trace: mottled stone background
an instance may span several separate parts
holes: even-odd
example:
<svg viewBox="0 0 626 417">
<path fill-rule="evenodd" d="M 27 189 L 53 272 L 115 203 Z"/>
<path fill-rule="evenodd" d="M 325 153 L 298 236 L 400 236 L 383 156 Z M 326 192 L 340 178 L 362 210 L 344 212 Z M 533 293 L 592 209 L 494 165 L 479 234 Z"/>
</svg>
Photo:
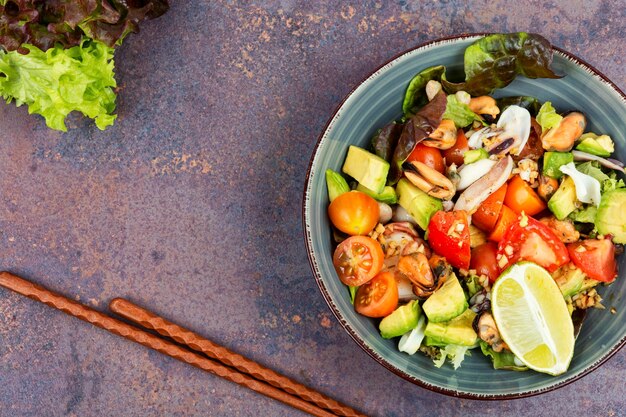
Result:
<svg viewBox="0 0 626 417">
<path fill-rule="evenodd" d="M 484 402 L 454 399 L 424 390 L 390 373 L 364 353 L 340 327 L 323 300 L 311 276 L 302 239 L 301 200 L 305 171 L 318 134 L 341 99 L 370 71 L 393 56 L 424 41 L 462 32 L 527 30 L 538 32 L 599 68 L 621 88 L 626 89 L 625 57 L 626 15 L 623 1 L 404 1 L 174 1 L 169 14 L 144 26 L 141 33 L 128 39 L 115 56 L 120 87 L 117 125 L 102 133 L 80 117 L 72 118 L 69 134 L 49 131 L 40 118 L 12 105 L 0 105 L 0 265 L 103 311 L 114 296 L 125 296 L 373 416 L 455 415 L 534 416 L 624 416 L 626 354 L 623 350 L 594 373 L 562 389 L 538 397 L 507 402 Z M 293 416 L 302 414 L 247 390 L 115 336 L 22 297 L 0 290 L 0 416 Z"/>
</svg>

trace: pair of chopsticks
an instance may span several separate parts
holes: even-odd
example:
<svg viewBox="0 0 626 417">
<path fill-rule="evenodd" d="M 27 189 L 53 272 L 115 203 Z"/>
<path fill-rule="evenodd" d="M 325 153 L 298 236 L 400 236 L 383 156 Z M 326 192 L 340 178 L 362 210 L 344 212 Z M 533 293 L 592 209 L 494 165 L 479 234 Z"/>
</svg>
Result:
<svg viewBox="0 0 626 417">
<path fill-rule="evenodd" d="M 157 332 L 164 337 L 160 337 L 140 328 L 114 318 L 35 284 L 8 272 L 0 272 L 0 286 L 45 304 L 115 334 L 216 375 L 315 416 L 322 417 L 342 416 L 347 417 L 365 417 L 364 415 L 316 391 L 229 350 L 193 332 L 166 320 L 122 298 L 117 298 L 111 301 L 109 306 L 111 311 L 140 326 Z M 176 343 L 165 338 L 173 339 Z"/>
</svg>

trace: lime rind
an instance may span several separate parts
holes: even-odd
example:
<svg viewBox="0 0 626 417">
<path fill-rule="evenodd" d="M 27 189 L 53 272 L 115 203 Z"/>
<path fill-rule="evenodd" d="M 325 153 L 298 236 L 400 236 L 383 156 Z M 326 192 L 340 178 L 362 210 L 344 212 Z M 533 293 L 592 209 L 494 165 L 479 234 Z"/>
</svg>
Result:
<svg viewBox="0 0 626 417">
<path fill-rule="evenodd" d="M 574 327 L 564 299 L 557 284 L 546 270 L 531 262 L 521 262 L 513 265 L 503 272 L 492 288 L 492 308 L 495 320 L 502 338 L 513 352 L 526 366 L 536 371 L 558 376 L 566 371 L 573 356 L 574 342 Z"/>
</svg>

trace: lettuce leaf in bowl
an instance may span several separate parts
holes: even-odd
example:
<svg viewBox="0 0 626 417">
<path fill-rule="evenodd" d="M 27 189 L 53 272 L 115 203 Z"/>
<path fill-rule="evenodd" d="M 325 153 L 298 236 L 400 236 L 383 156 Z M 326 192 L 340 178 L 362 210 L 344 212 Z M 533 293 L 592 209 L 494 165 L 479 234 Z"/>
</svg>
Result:
<svg viewBox="0 0 626 417">
<path fill-rule="evenodd" d="M 416 112 L 418 108 L 426 103 L 425 87 L 428 81 L 433 80 L 441 82 L 443 88 L 448 94 L 464 91 L 475 97 L 490 94 L 496 89 L 505 87 L 513 81 L 517 75 L 523 75 L 529 78 L 562 78 L 550 68 L 553 57 L 553 51 L 550 43 L 543 37 L 537 34 L 522 32 L 490 35 L 478 39 L 464 50 L 464 65 L 465 81 L 459 82 L 453 82 L 447 79 L 446 68 L 442 66 L 430 67 L 423 70 L 414 76 L 408 85 L 403 102 L 403 111 L 406 117 Z M 522 100 L 534 108 L 538 104 L 526 100 Z"/>
<path fill-rule="evenodd" d="M 114 76 L 113 49 L 99 41 L 84 41 L 79 45 L 65 50 L 60 43 L 45 52 L 32 45 L 23 45 L 29 52 L 24 55 L 16 51 L 6 52 L 0 51 L 0 93 L 7 102 L 15 101 L 18 106 L 26 104 L 31 114 L 39 114 L 45 118 L 47 126 L 57 130 L 66 131 L 65 118 L 73 111 L 78 111 L 95 120 L 96 126 L 102 130 L 113 123 L 116 117 L 114 113 L 116 96 L 114 90 L 116 83 Z"/>
<path fill-rule="evenodd" d="M 551 44 L 543 37 L 537 34 L 520 32 L 516 33 L 488 35 L 476 41 L 465 50 L 464 59 L 465 82 L 454 83 L 447 80 L 444 73 L 441 83 L 447 92 L 465 91 L 474 96 L 478 96 L 492 93 L 496 89 L 505 87 L 513 81 L 517 75 L 523 75 L 529 78 L 562 78 L 550 69 L 553 54 Z"/>
</svg>

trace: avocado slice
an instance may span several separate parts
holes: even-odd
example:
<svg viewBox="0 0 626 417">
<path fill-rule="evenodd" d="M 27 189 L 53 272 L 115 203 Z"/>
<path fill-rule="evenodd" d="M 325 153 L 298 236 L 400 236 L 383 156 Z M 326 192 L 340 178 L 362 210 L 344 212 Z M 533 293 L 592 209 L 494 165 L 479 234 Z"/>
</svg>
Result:
<svg viewBox="0 0 626 417">
<path fill-rule="evenodd" d="M 482 148 L 478 148 L 480 149 L 475 149 L 467 151 L 463 154 L 464 162 L 465 165 L 467 165 L 489 157 L 489 153 L 484 149 Z"/>
<path fill-rule="evenodd" d="M 443 206 L 441 200 L 433 197 L 422 191 L 411 183 L 405 178 L 401 178 L 396 186 L 396 191 L 398 195 L 398 202 L 415 220 L 422 229 L 426 230 L 432 216 L 438 211 L 442 210 Z"/>
<path fill-rule="evenodd" d="M 424 332 L 426 337 L 425 343 L 429 346 L 444 346 L 450 344 L 465 346 L 475 346 L 478 341 L 478 337 L 472 326 L 476 313 L 467 308 L 461 315 L 449 321 L 438 323 L 434 323 L 429 321 Z"/>
<path fill-rule="evenodd" d="M 375 193 L 381 193 L 385 186 L 390 165 L 387 161 L 374 154 L 369 152 L 364 149 L 354 146 L 350 146 L 342 169 L 344 173 L 351 176 L 359 183 Z"/>
<path fill-rule="evenodd" d="M 444 284 L 436 291 L 424 302 L 422 307 L 430 323 L 436 323 L 448 321 L 458 316 L 468 308 L 468 304 L 463 290 L 455 274 L 451 273 L 447 278 Z"/>
<path fill-rule="evenodd" d="M 376 193 L 361 184 L 359 184 L 356 189 L 356 190 L 364 193 L 370 196 L 376 200 L 383 203 L 390 204 L 396 204 L 398 201 L 397 195 L 395 189 L 391 186 L 385 186 L 381 193 Z"/>
<path fill-rule="evenodd" d="M 586 133 L 581 136 L 580 142 L 576 147 L 576 149 L 585 152 L 602 157 L 609 157 L 614 151 L 614 144 L 611 138 L 607 135 L 601 135 L 599 136 L 593 133 Z"/>
<path fill-rule="evenodd" d="M 564 165 L 574 161 L 572 152 L 544 152 L 543 163 L 543 174 L 556 179 L 560 179 L 564 175 L 559 168 Z"/>
<path fill-rule="evenodd" d="M 416 327 L 421 313 L 421 309 L 418 302 L 412 299 L 409 303 L 399 307 L 390 314 L 382 319 L 379 325 L 379 329 L 382 337 L 386 339 L 401 336 Z"/>
<path fill-rule="evenodd" d="M 626 213 L 626 188 L 620 188 L 606 193 L 602 196 L 601 201 L 596 214 L 595 225 L 599 233 L 604 235 L 609 234 L 613 234 L 613 242 L 622 244 L 626 243 L 626 216 L 623 215 Z"/>
<path fill-rule="evenodd" d="M 548 207 L 556 217 L 559 220 L 563 220 L 572 212 L 577 208 L 576 203 L 577 200 L 576 195 L 576 190 L 574 182 L 568 175 L 563 180 L 556 192 L 550 199 L 548 203 Z"/>
<path fill-rule="evenodd" d="M 350 191 L 350 188 L 345 179 L 341 174 L 330 169 L 327 169 L 325 174 L 328 191 L 329 198 L 330 202 L 340 195 Z"/>
<path fill-rule="evenodd" d="M 561 291 L 564 297 L 569 297 L 574 295 L 581 291 L 582 286 L 586 276 L 580 269 L 571 265 L 567 264 L 554 273 L 553 276 Z"/>
</svg>

